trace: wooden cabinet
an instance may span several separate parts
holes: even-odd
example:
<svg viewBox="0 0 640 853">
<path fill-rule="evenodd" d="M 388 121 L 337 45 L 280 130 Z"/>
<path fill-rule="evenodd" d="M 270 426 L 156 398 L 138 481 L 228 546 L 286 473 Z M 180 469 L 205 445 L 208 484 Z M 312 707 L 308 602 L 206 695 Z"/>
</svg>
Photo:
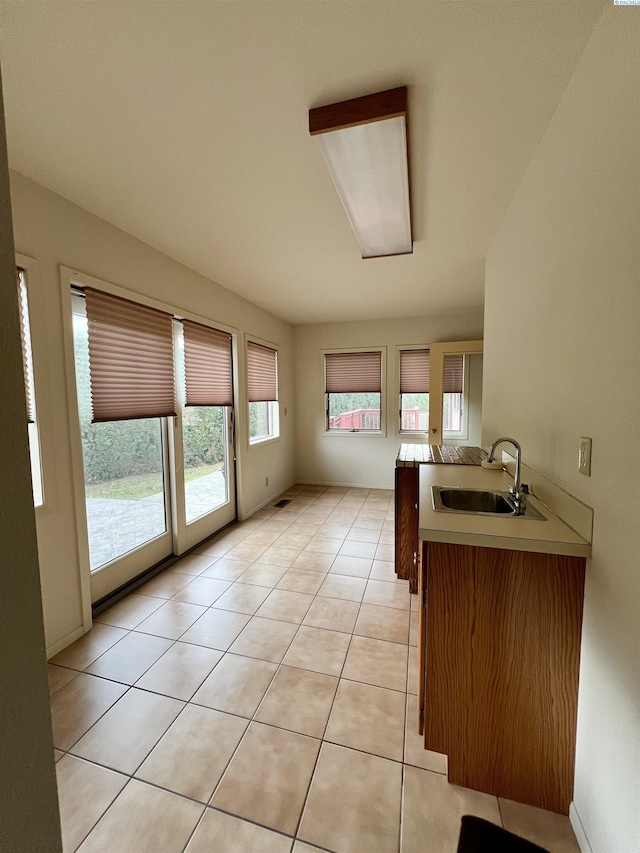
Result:
<svg viewBox="0 0 640 853">
<path fill-rule="evenodd" d="M 395 571 L 399 579 L 409 580 L 410 592 L 417 592 L 418 579 L 417 564 L 419 545 L 418 481 L 419 467 L 395 467 Z"/>
<path fill-rule="evenodd" d="M 420 608 L 419 635 L 420 694 L 425 748 L 448 755 L 448 779 L 453 783 L 565 814 L 572 799 L 574 768 L 579 663 L 585 564 L 583 558 L 428 542 L 422 544 L 419 585 L 425 592 Z"/>
</svg>

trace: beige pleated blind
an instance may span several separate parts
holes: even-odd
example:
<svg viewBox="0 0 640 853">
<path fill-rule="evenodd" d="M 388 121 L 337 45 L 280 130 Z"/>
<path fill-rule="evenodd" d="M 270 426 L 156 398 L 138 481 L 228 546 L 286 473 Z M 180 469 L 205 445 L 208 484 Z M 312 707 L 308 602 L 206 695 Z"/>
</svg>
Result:
<svg viewBox="0 0 640 853">
<path fill-rule="evenodd" d="M 183 320 L 185 366 L 186 406 L 231 406 L 233 402 L 231 336 L 227 333 L 187 320 Z"/>
<path fill-rule="evenodd" d="M 400 351 L 400 393 L 429 393 L 430 366 L 430 358 L 428 349 L 417 349 L 415 350 L 404 350 Z"/>
<path fill-rule="evenodd" d="M 24 380 L 25 388 L 27 414 L 29 423 L 34 423 L 34 387 L 33 383 L 30 338 L 30 330 L 26 286 L 23 269 L 17 267 L 18 300 Z"/>
<path fill-rule="evenodd" d="M 85 292 L 88 330 L 91 393 L 94 423 L 99 422 L 170 416 L 176 414 L 173 353 L 172 317 L 167 313 L 87 287 Z"/>
<path fill-rule="evenodd" d="M 249 402 L 277 401 L 278 395 L 277 351 L 271 348 L 253 342 L 247 341 L 247 362 L 248 396 Z"/>
<path fill-rule="evenodd" d="M 443 385 L 443 393 L 462 393 L 463 387 L 463 355 L 444 355 Z"/>
<path fill-rule="evenodd" d="M 325 359 L 326 393 L 354 393 L 381 392 L 381 352 L 326 353 Z"/>
</svg>

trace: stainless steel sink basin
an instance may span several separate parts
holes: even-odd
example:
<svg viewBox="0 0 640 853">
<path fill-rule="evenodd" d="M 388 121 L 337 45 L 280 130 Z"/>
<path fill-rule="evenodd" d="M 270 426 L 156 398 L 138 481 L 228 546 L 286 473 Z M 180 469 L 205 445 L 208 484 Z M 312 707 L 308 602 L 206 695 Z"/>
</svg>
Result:
<svg viewBox="0 0 640 853">
<path fill-rule="evenodd" d="M 516 516 L 515 508 L 509 497 L 509 492 L 432 486 L 432 494 L 433 506 L 435 511 L 471 514 L 477 514 L 545 520 L 543 515 L 528 503 L 526 504 L 524 515 Z"/>
</svg>

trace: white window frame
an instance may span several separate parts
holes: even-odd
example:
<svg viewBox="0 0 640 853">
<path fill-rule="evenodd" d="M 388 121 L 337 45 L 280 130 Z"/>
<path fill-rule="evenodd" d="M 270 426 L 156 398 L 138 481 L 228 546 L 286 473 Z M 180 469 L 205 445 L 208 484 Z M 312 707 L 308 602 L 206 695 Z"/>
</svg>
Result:
<svg viewBox="0 0 640 853">
<path fill-rule="evenodd" d="M 402 351 L 421 350 L 428 350 L 431 368 L 431 345 L 424 343 L 413 345 L 397 345 L 395 348 L 396 352 L 395 389 L 398 403 L 395 415 L 395 420 L 396 424 L 395 435 L 406 437 L 414 437 L 424 443 L 425 437 L 429 435 L 429 418 L 427 418 L 427 427 L 423 430 L 411 430 L 403 429 L 401 416 L 402 406 L 402 396 L 400 392 L 400 355 Z M 429 403 L 431 406 L 431 392 L 429 392 Z"/>
<path fill-rule="evenodd" d="M 387 348 L 383 346 L 345 347 L 321 350 L 320 366 L 321 370 L 322 410 L 323 436 L 356 438 L 361 437 L 386 438 L 386 407 L 387 403 L 386 386 L 386 360 Z M 329 429 L 327 416 L 328 408 L 328 395 L 326 391 L 325 356 L 329 354 L 356 353 L 359 352 L 381 352 L 381 380 L 380 403 L 380 430 L 355 430 Z"/>
<path fill-rule="evenodd" d="M 469 427 L 469 360 L 466 354 L 463 353 L 463 386 L 461 398 L 462 414 L 460 430 L 448 430 L 442 429 L 443 441 L 452 441 L 456 440 L 465 441 L 468 439 Z"/>
<path fill-rule="evenodd" d="M 267 416 L 269 428 L 269 433 L 262 436 L 250 437 L 250 408 L 252 404 L 248 399 L 247 347 L 248 343 L 252 342 L 276 351 L 277 355 L 276 364 L 278 393 L 280 397 L 280 350 L 277 344 L 249 335 L 245 335 L 245 345 L 244 349 L 245 367 L 244 375 L 245 381 L 245 389 L 247 404 L 246 414 L 247 420 L 247 446 L 250 450 L 254 448 L 270 444 L 280 440 L 280 400 L 274 401 L 267 401 Z"/>
</svg>

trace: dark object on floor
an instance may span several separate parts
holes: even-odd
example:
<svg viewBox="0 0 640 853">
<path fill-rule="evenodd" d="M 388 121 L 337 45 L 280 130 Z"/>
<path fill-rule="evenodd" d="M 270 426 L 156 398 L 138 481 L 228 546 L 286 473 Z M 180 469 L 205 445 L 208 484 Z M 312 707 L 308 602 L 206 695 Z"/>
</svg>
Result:
<svg viewBox="0 0 640 853">
<path fill-rule="evenodd" d="M 281 508 L 285 506 L 289 503 L 290 503 L 290 499 L 282 499 L 273 505 L 275 509 L 276 508 Z"/>
<path fill-rule="evenodd" d="M 485 820 L 471 815 L 464 815 L 462 821 L 457 853 L 548 853 L 550 852 Z"/>
</svg>

